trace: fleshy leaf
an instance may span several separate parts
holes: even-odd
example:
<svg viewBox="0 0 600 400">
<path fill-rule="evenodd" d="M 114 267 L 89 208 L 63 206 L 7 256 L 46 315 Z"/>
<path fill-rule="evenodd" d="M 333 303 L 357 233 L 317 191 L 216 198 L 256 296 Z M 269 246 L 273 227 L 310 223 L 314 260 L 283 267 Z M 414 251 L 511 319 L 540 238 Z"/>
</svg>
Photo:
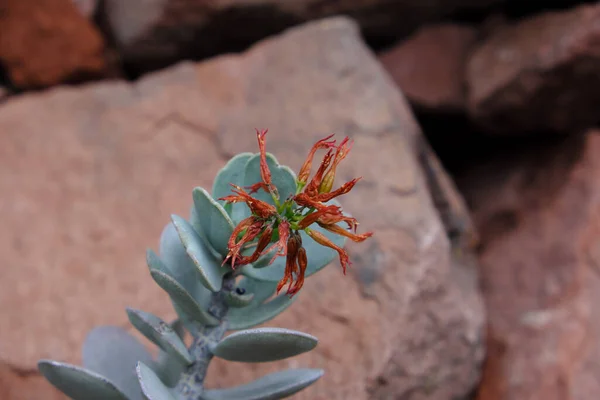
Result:
<svg viewBox="0 0 600 400">
<path fill-rule="evenodd" d="M 186 220 L 176 215 L 172 215 L 172 220 L 187 253 L 194 263 L 199 273 L 200 282 L 211 291 L 216 292 L 220 290 L 222 286 L 222 279 L 225 274 L 230 271 L 230 268 L 220 266 L 221 261 L 214 258 L 206 248 L 198 234 Z"/>
<path fill-rule="evenodd" d="M 335 250 L 323 246 L 317 243 L 307 235 L 304 231 L 299 231 L 302 238 L 303 247 L 305 248 L 308 260 L 308 265 L 304 276 L 307 277 L 321 270 L 335 259 L 338 255 Z M 277 282 L 283 277 L 285 269 L 285 257 L 277 257 L 272 264 L 265 268 L 256 268 L 250 264 L 243 266 L 241 270 L 244 275 L 252 278 L 258 280 L 273 282 Z M 325 230 L 317 225 L 311 227 L 311 229 L 322 233 L 338 246 L 342 247 L 345 243 L 344 237 Z"/>
<path fill-rule="evenodd" d="M 150 354 L 140 342 L 123 328 L 114 326 L 99 326 L 90 331 L 84 342 L 82 352 L 83 367 L 99 374 L 108 379 L 132 400 L 143 399 L 142 394 L 135 375 L 135 368 L 138 361 L 151 362 L 152 358 Z"/>
<path fill-rule="evenodd" d="M 226 292 L 224 295 L 224 300 L 226 304 L 230 307 L 235 308 L 241 308 L 249 306 L 252 302 L 254 295 L 253 293 L 245 293 L 241 294 L 234 290 Z"/>
<path fill-rule="evenodd" d="M 296 188 L 296 177 L 294 173 L 289 167 L 280 165 L 276 158 L 272 154 L 267 153 L 266 158 L 272 177 L 272 183 L 277 187 L 281 202 L 285 201 L 288 197 L 295 194 Z M 249 186 L 262 181 L 260 173 L 260 154 L 256 154 L 248 159 L 245 167 L 244 186 Z M 273 205 L 274 203 L 270 195 L 263 190 L 260 190 L 252 196 L 258 199 Z"/>
<path fill-rule="evenodd" d="M 106 378 L 92 371 L 76 366 L 50 360 L 42 360 L 38 362 L 38 367 L 42 375 L 53 385 L 72 399 L 75 400 L 129 400 L 129 398 L 111 382 Z"/>
<path fill-rule="evenodd" d="M 231 158 L 227 164 L 220 170 L 215 179 L 213 184 L 212 193 L 213 198 L 218 199 L 226 196 L 232 194 L 230 183 L 240 186 L 244 186 L 245 167 L 247 162 L 253 155 L 252 153 L 242 153 Z M 245 204 L 237 203 L 226 206 L 232 210 L 228 212 L 236 225 L 243 219 L 250 215 L 250 212 L 248 208 Z M 224 201 L 216 200 L 222 205 L 225 205 Z"/>
<path fill-rule="evenodd" d="M 139 331 L 147 338 L 158 346 L 163 350 L 175 357 L 183 364 L 187 365 L 191 364 L 194 360 L 188 351 L 185 345 L 171 326 L 153 314 L 138 310 L 127 308 L 126 310 L 130 321 L 135 328 Z"/>
<path fill-rule="evenodd" d="M 223 257 L 211 244 L 202 227 L 200 219 L 200 215 L 196 208 L 194 204 L 190 208 L 190 215 L 189 222 L 193 229 L 197 232 L 199 236 L 210 253 L 215 259 L 222 259 Z"/>
<path fill-rule="evenodd" d="M 148 400 L 177 400 L 173 393 L 159 378 L 152 369 L 145 365 L 144 363 L 140 362 L 137 366 L 136 371 L 141 388 L 144 395 Z"/>
<path fill-rule="evenodd" d="M 291 298 L 285 294 L 281 294 L 272 300 L 258 306 L 251 308 L 233 309 L 228 312 L 227 317 L 229 330 L 234 330 L 247 329 L 270 320 L 282 312 L 294 302 L 298 297 L 297 295 Z"/>
<path fill-rule="evenodd" d="M 175 226 L 170 222 L 163 230 L 160 240 L 160 258 L 154 253 L 146 255 L 149 267 L 161 270 L 176 279 L 193 297 L 199 304 L 207 307 L 212 294 L 205 286 L 200 283 L 199 273 L 194 263 L 185 250 Z"/>
<path fill-rule="evenodd" d="M 193 188 L 193 199 L 196 212 L 196 216 L 200 224 L 200 227 L 210 244 L 216 251 L 224 256 L 228 253 L 228 241 L 233 231 L 234 227 L 233 222 L 224 209 L 218 202 L 214 200 L 206 190 L 200 187 Z"/>
<path fill-rule="evenodd" d="M 204 325 L 215 326 L 219 324 L 219 321 L 200 306 L 188 292 L 173 278 L 167 274 L 161 271 L 155 269 L 151 270 L 151 275 L 157 284 L 170 295 L 172 300 L 185 315 L 187 317 Z"/>
<path fill-rule="evenodd" d="M 160 349 L 159 350 L 156 360 L 153 364 L 153 369 L 165 385 L 171 388 L 176 386 L 181 374 L 187 367 L 180 362 L 178 357 L 175 357 Z M 184 324 L 181 319 L 177 319 L 169 324 L 178 337 L 183 341 L 185 340 L 185 333 Z"/>
<path fill-rule="evenodd" d="M 251 363 L 256 362 L 268 362 L 280 360 L 298 355 L 311 350 L 315 348 L 318 342 L 317 338 L 313 336 L 302 332 L 280 328 L 258 328 L 236 332 L 224 338 L 217 344 L 213 350 L 213 354 L 228 361 L 247 362 Z"/>
<path fill-rule="evenodd" d="M 277 283 L 254 280 L 254 279 L 242 276 L 240 281 L 237 283 L 236 287 L 241 288 L 247 293 L 251 293 L 254 295 L 252 300 L 249 305 L 242 310 L 230 309 L 229 311 L 229 315 L 234 315 L 237 313 L 246 314 L 249 309 L 261 305 L 275 293 L 277 285 Z"/>
<path fill-rule="evenodd" d="M 316 381 L 323 375 L 324 371 L 319 369 L 288 369 L 288 370 L 272 373 L 250 383 L 230 388 L 209 390 L 204 393 L 204 400 L 278 400 L 292 395 L 307 387 Z"/>
</svg>

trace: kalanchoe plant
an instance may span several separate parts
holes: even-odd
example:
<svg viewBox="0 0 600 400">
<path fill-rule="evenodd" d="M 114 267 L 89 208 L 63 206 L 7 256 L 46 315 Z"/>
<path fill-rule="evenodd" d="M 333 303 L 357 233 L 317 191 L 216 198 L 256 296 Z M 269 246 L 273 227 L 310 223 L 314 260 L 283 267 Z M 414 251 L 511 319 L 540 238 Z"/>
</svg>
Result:
<svg viewBox="0 0 600 400">
<path fill-rule="evenodd" d="M 73 399 L 137 400 L 146 398 L 153 400 L 239 400 L 280 399 L 302 390 L 321 377 L 324 371 L 313 369 L 291 369 L 267 375 L 253 382 L 226 389 L 205 389 L 204 382 L 209 363 L 214 356 L 233 361 L 254 363 L 279 360 L 312 350 L 317 345 L 317 338 L 301 332 L 278 328 L 252 328 L 273 318 L 293 303 L 306 278 L 320 270 L 338 256 L 345 274 L 350 261 L 343 246 L 347 238 L 360 243 L 373 233 L 356 234 L 357 220 L 343 213 L 335 198 L 350 191 L 359 179 L 351 180 L 332 191 L 337 166 L 347 155 L 353 144 L 346 138 L 337 146 L 331 136 L 316 142 L 297 177 L 288 167 L 279 165 L 275 157 L 266 152 L 266 131 L 257 131 L 259 154 L 243 153 L 232 158 L 216 177 L 211 195 L 201 187 L 193 189 L 193 203 L 189 219 L 174 215 L 161 234 L 159 256 L 151 250 L 147 250 L 147 262 L 152 278 L 169 296 L 179 318 L 170 324 L 145 311 L 127 309 L 129 320 L 138 331 L 159 347 L 158 358 L 153 358 L 139 342 L 121 328 L 107 326 L 94 329 L 87 337 L 83 347 L 83 367 L 47 360 L 39 361 L 39 370 L 51 383 Z M 318 149 L 328 150 L 313 178 L 309 180 L 313 158 Z M 191 346 L 185 344 L 186 334 L 191 335 Z M 238 331 L 225 337 L 227 330 Z M 287 285 L 286 293 L 278 294 Z"/>
</svg>

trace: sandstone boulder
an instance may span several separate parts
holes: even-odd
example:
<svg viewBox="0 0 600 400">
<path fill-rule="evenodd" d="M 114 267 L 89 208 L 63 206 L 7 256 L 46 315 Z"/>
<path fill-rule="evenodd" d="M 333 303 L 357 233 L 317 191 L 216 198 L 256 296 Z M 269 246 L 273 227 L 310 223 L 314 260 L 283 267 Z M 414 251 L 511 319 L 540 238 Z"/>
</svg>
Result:
<svg viewBox="0 0 600 400">
<path fill-rule="evenodd" d="M 600 188 L 597 183 L 600 176 L 600 133 L 594 130 L 584 137 L 576 136 L 519 152 L 511 151 L 501 159 L 495 159 L 461 183 L 467 199 L 473 208 L 475 222 L 480 228 L 482 247 L 480 260 L 482 288 L 486 302 L 488 318 L 488 355 L 477 400 L 527 399 L 532 400 L 587 400 L 596 398 L 600 390 L 598 378 L 600 371 L 600 312 L 597 305 L 600 300 Z"/>
<path fill-rule="evenodd" d="M 469 110 L 474 119 L 489 131 L 498 134 L 511 134 L 542 133 L 551 131 L 568 133 L 588 128 L 600 120 L 597 111 L 600 106 L 600 76 L 597 72 L 600 67 L 600 29 L 597 22 L 600 17 L 600 5 L 582 5 L 571 10 L 543 13 L 497 30 L 474 51 L 468 63 L 467 78 L 469 89 Z"/>
<path fill-rule="evenodd" d="M 428 111 L 449 112 L 464 111 L 466 97 L 465 74 L 466 62 L 471 49 L 477 38 L 477 30 L 466 25 L 446 24 L 424 26 L 413 35 L 393 48 L 379 55 L 380 60 L 409 101 L 413 104 Z"/>
<path fill-rule="evenodd" d="M 424 5 L 422 0 L 404 0 L 391 2 L 386 0 L 346 0 L 340 1 L 304 0 L 283 1 L 221 0 L 210 1 L 200 0 L 105 0 L 104 15 L 128 65 L 138 71 L 161 67 L 181 58 L 201 58 L 228 51 L 238 51 L 265 37 L 279 32 L 287 27 L 311 20 L 342 14 L 349 16 L 357 20 L 366 36 L 378 41 L 407 35 L 423 23 L 436 20 L 455 13 L 485 8 L 506 0 L 449 0 L 430 2 Z"/>
<path fill-rule="evenodd" d="M 10 99 L 0 109 L 0 216 L 4 229 L 0 231 L 4 291 L 0 291 L 0 358 L 9 368 L 34 374 L 36 360 L 42 357 L 79 363 L 81 344 L 87 331 L 97 324 L 128 326 L 124 306 L 140 307 L 168 319 L 174 315 L 166 295 L 151 281 L 143 258 L 146 247 L 156 248 L 160 233 L 171 213 L 187 215 L 193 186 L 209 187 L 215 174 L 231 155 L 241 151 L 256 151 L 254 127 L 270 129 L 269 150 L 297 170 L 313 141 L 332 132 L 353 137 L 356 142 L 347 162 L 338 171 L 341 180 L 360 175 L 364 177 L 343 204 L 365 227 L 376 232 L 371 241 L 351 248 L 354 264 L 346 277 L 335 264 L 307 281 L 295 305 L 268 325 L 307 331 L 321 339 L 317 349 L 290 361 L 254 366 L 216 361 L 209 372 L 209 383 L 215 387 L 243 382 L 284 366 L 297 365 L 325 368 L 326 375 L 297 399 L 355 399 L 424 398 L 448 400 L 464 396 L 476 386 L 483 357 L 483 311 L 476 285 L 476 269 L 452 258 L 449 242 L 429 194 L 415 152 L 419 129 L 403 97 L 359 37 L 358 27 L 345 18 L 333 18 L 299 27 L 259 44 L 241 55 L 226 56 L 198 64 L 184 63 L 131 84 L 115 82 L 57 89 Z"/>
<path fill-rule="evenodd" d="M 0 4 L 0 65 L 6 72 L 13 85 L 18 88 L 25 89 L 45 87 L 64 82 L 69 82 L 98 77 L 104 74 L 106 66 L 103 54 L 104 42 L 100 34 L 87 18 L 78 10 L 72 0 L 3 0 Z"/>
</svg>

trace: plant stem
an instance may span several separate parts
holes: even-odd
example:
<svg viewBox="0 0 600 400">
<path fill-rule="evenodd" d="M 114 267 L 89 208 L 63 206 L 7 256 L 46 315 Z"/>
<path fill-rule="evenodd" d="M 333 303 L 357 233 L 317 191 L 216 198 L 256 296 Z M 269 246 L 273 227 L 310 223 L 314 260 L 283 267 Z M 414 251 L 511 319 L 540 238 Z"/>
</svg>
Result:
<svg viewBox="0 0 600 400">
<path fill-rule="evenodd" d="M 220 320 L 220 324 L 216 326 L 208 326 L 198 325 L 196 329 L 192 330 L 193 341 L 189 349 L 190 353 L 195 360 L 181 376 L 175 389 L 181 400 L 197 400 L 202 399 L 202 395 L 204 391 L 204 382 L 209 364 L 213 357 L 212 348 L 215 345 L 222 339 L 227 329 L 227 322 L 223 319 L 229 309 L 224 299 L 225 293 L 232 290 L 236 279 L 232 276 L 227 275 L 223 279 L 222 289 L 218 292 L 214 293 L 212 297 L 209 312 L 214 316 Z"/>
</svg>

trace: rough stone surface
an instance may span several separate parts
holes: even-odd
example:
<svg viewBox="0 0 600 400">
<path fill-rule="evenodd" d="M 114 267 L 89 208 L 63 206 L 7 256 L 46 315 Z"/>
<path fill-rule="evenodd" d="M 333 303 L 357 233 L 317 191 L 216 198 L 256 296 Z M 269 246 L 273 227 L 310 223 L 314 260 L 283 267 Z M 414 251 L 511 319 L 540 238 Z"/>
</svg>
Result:
<svg viewBox="0 0 600 400">
<path fill-rule="evenodd" d="M 470 393 L 478 380 L 483 354 L 483 309 L 476 287 L 476 269 L 451 257 L 449 243 L 416 160 L 414 143 L 420 131 L 405 101 L 372 54 L 363 46 L 356 26 L 345 18 L 334 18 L 294 29 L 281 36 L 261 43 L 242 55 L 221 57 L 198 65 L 185 63 L 133 83 L 102 83 L 79 88 L 61 88 L 8 101 L 0 110 L 0 217 L 5 228 L 0 231 L 0 252 L 3 256 L 4 286 L 0 299 L 6 312 L 0 313 L 0 358 L 14 368 L 31 372 L 40 356 L 79 363 L 79 348 L 87 331 L 97 324 L 128 326 L 124 306 L 139 307 L 167 318 L 174 316 L 169 301 L 150 279 L 144 261 L 144 249 L 157 246 L 159 234 L 171 213 L 187 215 L 193 186 L 209 187 L 216 172 L 230 156 L 241 151 L 256 151 L 254 127 L 269 128 L 268 150 L 297 170 L 313 141 L 332 132 L 353 137 L 356 142 L 347 162 L 337 170 L 341 181 L 361 174 L 364 178 L 343 202 L 365 229 L 376 230 L 372 240 L 350 248 L 354 262 L 346 277 L 335 264 L 307 281 L 296 304 L 269 324 L 314 333 L 321 341 L 314 351 L 287 361 L 258 366 L 216 361 L 209 372 L 209 383 L 215 387 L 244 382 L 288 365 L 326 368 L 326 375 L 315 385 L 297 395 L 296 399 L 455 399 Z"/>
<path fill-rule="evenodd" d="M 592 132 L 586 136 L 572 137 L 543 146 L 537 145 L 518 154 L 513 150 L 501 159 L 491 160 L 489 165 L 461 183 L 470 204 L 481 233 L 482 249 L 480 260 L 482 289 L 486 300 L 488 320 L 488 355 L 477 400 L 527 399 L 532 400 L 587 400 L 596 398 L 600 390 L 600 312 L 597 305 L 600 300 L 600 188 L 598 182 L 600 175 L 600 133 Z"/>
<path fill-rule="evenodd" d="M 379 59 L 410 102 L 415 105 L 429 110 L 446 111 L 464 111 L 466 97 L 465 76 L 466 63 L 469 53 L 477 38 L 477 30 L 466 25 L 446 24 L 426 26 L 418 30 L 415 34 L 392 49 L 380 54 Z"/>
<path fill-rule="evenodd" d="M 252 0 L 154 0 L 150 2 L 146 0 L 105 0 L 104 13 L 112 31 L 124 54 L 126 62 L 135 68 L 144 69 L 161 67 L 176 59 L 206 57 L 225 51 L 238 51 L 262 38 L 276 33 L 287 27 L 311 20 L 335 15 L 344 14 L 357 20 L 364 34 L 377 40 L 407 35 L 425 22 L 432 21 L 457 12 L 485 8 L 506 0 L 453 0 L 430 2 L 424 7 L 422 0 L 404 0 L 391 2 L 387 0 L 352 0 L 334 1 L 312 0 L 276 1 L 270 0 L 259 2 Z"/>
<path fill-rule="evenodd" d="M 469 87 L 469 103 L 470 113 L 479 123 L 490 131 L 500 134 L 518 134 L 554 131 L 565 132 L 577 131 L 594 125 L 599 119 L 597 110 L 600 106 L 600 76 L 597 72 L 600 67 L 600 27 L 597 22 L 600 17 L 600 5 L 586 5 L 567 11 L 545 13 L 498 30 L 473 52 L 468 65 L 467 79 Z"/>
<path fill-rule="evenodd" d="M 89 18 L 93 17 L 97 9 L 98 5 L 98 0 L 72 0 L 79 10 L 83 15 Z"/>
<path fill-rule="evenodd" d="M 105 61 L 103 55 L 104 45 L 102 37 L 92 24 L 84 17 L 71 0 L 3 0 L 0 4 L 0 64 L 6 71 L 9 78 L 16 87 L 25 89 L 44 87 L 63 82 L 77 81 L 100 76 L 105 72 Z"/>
</svg>

